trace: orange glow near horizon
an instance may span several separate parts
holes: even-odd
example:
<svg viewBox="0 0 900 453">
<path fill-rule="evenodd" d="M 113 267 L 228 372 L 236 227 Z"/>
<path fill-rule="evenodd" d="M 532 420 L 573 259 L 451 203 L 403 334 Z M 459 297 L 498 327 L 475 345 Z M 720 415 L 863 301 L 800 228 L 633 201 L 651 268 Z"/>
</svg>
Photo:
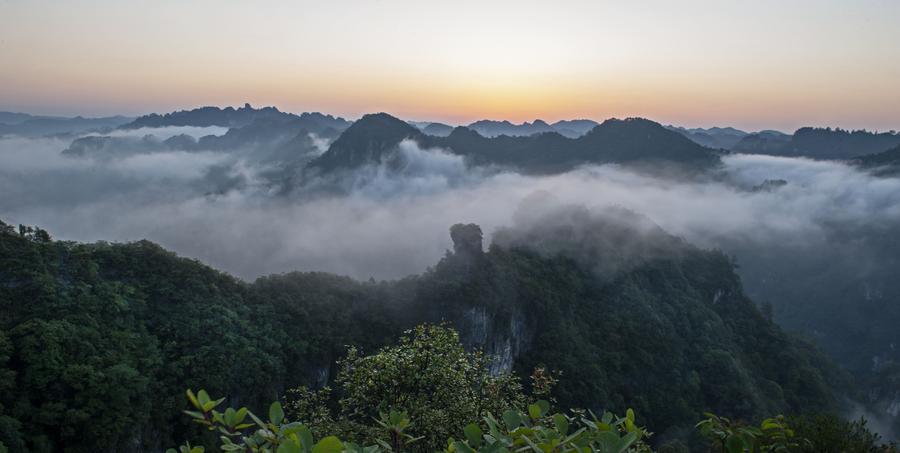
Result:
<svg viewBox="0 0 900 453">
<path fill-rule="evenodd" d="M 799 0 L 788 5 L 771 0 L 750 4 L 697 0 L 680 4 L 655 0 L 637 5 L 621 5 L 617 2 L 574 0 L 552 5 L 527 2 L 454 2 L 427 4 L 405 0 L 387 2 L 352 0 L 338 6 L 308 2 L 275 2 L 264 6 L 206 1 L 129 4 L 100 0 L 80 4 L 35 2 L 0 2 L 0 109 L 47 114 L 137 114 L 194 108 L 203 105 L 274 105 L 285 111 L 319 111 L 354 118 L 368 112 L 385 111 L 404 118 L 462 124 L 484 118 L 520 121 L 639 116 L 686 126 L 735 126 L 753 130 L 769 128 L 789 130 L 806 124 L 852 128 L 900 129 L 900 6 L 900 2 L 862 0 L 855 2 Z"/>
</svg>

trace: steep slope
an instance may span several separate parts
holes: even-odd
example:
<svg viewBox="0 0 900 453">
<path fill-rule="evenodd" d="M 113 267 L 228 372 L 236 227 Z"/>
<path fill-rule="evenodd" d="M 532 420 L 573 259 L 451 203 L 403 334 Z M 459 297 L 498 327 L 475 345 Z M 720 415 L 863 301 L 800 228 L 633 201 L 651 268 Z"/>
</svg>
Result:
<svg viewBox="0 0 900 453">
<path fill-rule="evenodd" d="M 473 225 L 453 227 L 454 251 L 429 272 L 395 282 L 365 283 L 326 274 L 296 273 L 263 278 L 249 285 L 192 260 L 182 259 L 146 241 L 129 244 L 80 244 L 50 241 L 45 232 L 0 228 L 0 375 L 13 390 L 0 393 L 0 440 L 15 450 L 66 448 L 73 451 L 153 450 L 173 443 L 173 439 L 199 436 L 173 420 L 179 417 L 185 387 L 204 388 L 257 410 L 289 387 L 304 383 L 318 385 L 328 382 L 345 344 L 357 344 L 366 351 L 390 341 L 403 329 L 423 321 L 448 320 L 461 331 L 466 342 L 498 356 L 494 368 L 526 374 L 538 363 L 562 371 L 558 394 L 561 404 L 598 409 L 631 406 L 647 416 L 651 429 L 667 437 L 694 423 L 704 409 L 742 418 L 780 411 L 810 411 L 833 408 L 831 367 L 814 352 L 788 338 L 744 296 L 730 260 L 718 253 L 698 250 L 631 213 L 614 211 L 595 215 L 576 208 L 561 208 L 543 217 L 521 217 L 518 227 L 500 233 L 488 252 L 482 252 L 480 228 Z"/>
<path fill-rule="evenodd" d="M 425 137 L 423 133 L 408 123 L 385 113 L 367 114 L 354 123 L 335 140 L 324 154 L 311 163 L 310 167 L 326 172 L 341 169 L 350 169 L 369 164 L 376 164 L 381 162 L 402 140 L 411 138 L 421 140 Z"/>
<path fill-rule="evenodd" d="M 831 389 L 840 379 L 824 357 L 805 344 L 789 338 L 744 295 L 730 259 L 719 253 L 699 250 L 667 234 L 644 218 L 627 212 L 592 213 L 579 208 L 561 208 L 526 223 L 526 227 L 500 232 L 488 253 L 456 253 L 442 261 L 433 272 L 423 276 L 418 296 L 420 305 L 431 308 L 433 318 L 455 319 L 465 338 L 499 357 L 497 367 L 526 373 L 539 363 L 561 371 L 558 396 L 562 405 L 621 409 L 629 405 L 649 415 L 649 426 L 664 437 L 686 429 L 699 412 L 710 409 L 748 419 L 772 411 L 814 411 L 832 408 Z"/>
<path fill-rule="evenodd" d="M 0 392 L 0 440 L 13 451 L 116 451 L 158 451 L 185 437 L 199 438 L 200 431 L 176 422 L 186 387 L 202 387 L 233 395 L 232 402 L 260 409 L 263 402 L 276 398 L 290 385 L 316 381 L 313 363 L 326 369 L 347 342 L 369 347 L 389 340 L 377 334 L 388 330 L 379 324 L 384 303 L 367 309 L 368 286 L 344 278 L 312 274 L 295 278 L 278 294 L 269 294 L 270 279 L 262 279 L 252 287 L 197 262 L 178 257 L 147 241 L 119 245 L 49 242 L 44 233 L 19 235 L 0 223 L 0 377 L 12 379 L 14 391 Z"/>
</svg>

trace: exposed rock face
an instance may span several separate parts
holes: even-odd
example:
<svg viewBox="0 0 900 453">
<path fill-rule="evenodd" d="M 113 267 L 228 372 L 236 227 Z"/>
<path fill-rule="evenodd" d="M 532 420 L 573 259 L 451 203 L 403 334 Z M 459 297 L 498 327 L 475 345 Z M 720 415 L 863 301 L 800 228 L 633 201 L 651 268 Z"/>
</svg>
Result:
<svg viewBox="0 0 900 453">
<path fill-rule="evenodd" d="M 450 229 L 451 238 L 454 244 L 454 252 L 457 254 L 465 254 L 475 256 L 479 255 L 483 253 L 483 234 L 480 226 L 473 224 L 455 224 Z"/>
<path fill-rule="evenodd" d="M 489 311 L 484 307 L 471 307 L 463 315 L 458 324 L 462 339 L 466 346 L 480 348 L 490 358 L 489 367 L 491 374 L 497 375 L 511 372 L 516 359 L 527 351 L 530 340 L 524 314 L 517 310 L 509 316 L 499 317 Z"/>
</svg>

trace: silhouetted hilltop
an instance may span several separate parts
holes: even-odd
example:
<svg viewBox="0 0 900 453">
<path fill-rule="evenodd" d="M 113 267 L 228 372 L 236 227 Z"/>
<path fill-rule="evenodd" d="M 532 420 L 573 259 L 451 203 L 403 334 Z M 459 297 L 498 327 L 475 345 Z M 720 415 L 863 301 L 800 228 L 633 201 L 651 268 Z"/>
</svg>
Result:
<svg viewBox="0 0 900 453">
<path fill-rule="evenodd" d="M 595 121 L 587 119 L 563 120 L 550 124 L 542 120 L 538 119 L 530 123 L 515 124 L 505 120 L 501 121 L 493 120 L 482 120 L 472 123 L 466 127 L 477 132 L 484 137 L 492 138 L 504 135 L 514 137 L 527 136 L 549 132 L 556 132 L 568 138 L 576 138 L 583 135 L 599 124 Z M 446 137 L 452 132 L 453 126 L 441 123 L 415 122 L 409 122 L 428 135 Z"/>
<path fill-rule="evenodd" d="M 354 168 L 371 163 L 379 163 L 387 152 L 391 151 L 403 140 L 409 138 L 423 140 L 425 136 L 420 130 L 406 122 L 385 113 L 366 114 L 355 122 L 340 135 L 323 155 L 311 162 L 310 166 L 324 171 L 328 171 L 340 168 Z"/>
<path fill-rule="evenodd" d="M 441 123 L 430 123 L 422 129 L 422 132 L 428 135 L 443 137 L 447 136 L 453 131 L 454 127 Z"/>
<path fill-rule="evenodd" d="M 245 126 L 255 121 L 261 120 L 278 121 L 302 120 L 310 130 L 333 128 L 340 131 L 349 126 L 349 122 L 341 118 L 314 112 L 297 115 L 280 111 L 274 107 L 254 108 L 246 103 L 243 107 L 236 109 L 230 106 L 223 109 L 216 107 L 203 107 L 191 110 L 178 111 L 161 115 L 157 114 L 146 115 L 138 118 L 132 122 L 122 126 L 123 129 L 150 128 L 173 126 L 188 126 L 203 127 L 216 126 L 232 128 Z"/>
<path fill-rule="evenodd" d="M 748 133 L 731 127 L 714 127 L 706 129 L 702 128 L 694 128 L 690 129 L 669 125 L 666 128 L 682 134 L 696 143 L 710 148 L 730 150 L 742 139 L 748 135 Z"/>
<path fill-rule="evenodd" d="M 795 157 L 806 157 L 818 159 L 832 159 L 841 160 L 850 159 L 887 150 L 900 144 L 900 134 L 892 132 L 878 133 L 863 130 L 851 131 L 840 129 L 805 127 L 797 130 L 792 136 L 771 131 L 766 131 L 746 136 L 731 149 L 737 152 L 764 154 Z"/>
<path fill-rule="evenodd" d="M 791 139 L 795 155 L 825 159 L 848 159 L 887 150 L 900 144 L 900 134 L 892 133 L 876 133 L 863 130 L 849 131 L 841 129 L 804 127 L 796 131 Z"/>
<path fill-rule="evenodd" d="M 292 114 L 281 112 L 276 107 L 266 107 L 259 109 L 255 109 L 246 103 L 243 107 L 236 109 L 232 107 L 221 108 L 209 106 L 163 114 L 151 114 L 140 117 L 128 124 L 122 126 L 123 129 L 152 128 L 171 126 L 185 126 L 206 127 L 215 126 L 232 128 L 244 126 L 257 119 L 268 118 L 279 118 L 287 120 Z"/>
<path fill-rule="evenodd" d="M 568 138 L 576 138 L 581 136 L 588 132 L 599 124 L 595 121 L 587 119 L 578 119 L 574 120 L 563 120 L 555 122 L 551 126 L 555 131 Z"/>
<path fill-rule="evenodd" d="M 791 136 L 777 131 L 764 131 L 750 134 L 744 137 L 733 146 L 731 150 L 737 152 L 755 154 L 786 155 L 790 154 L 791 144 Z"/>
<path fill-rule="evenodd" d="M 129 154 L 169 151 L 213 151 L 227 153 L 246 153 L 248 158 L 256 162 L 277 163 L 284 167 L 293 164 L 304 164 L 319 154 L 318 146 L 313 139 L 328 140 L 336 138 L 341 133 L 332 127 L 319 128 L 330 124 L 326 121 L 319 121 L 315 116 L 291 116 L 285 117 L 268 117 L 257 119 L 244 126 L 231 128 L 223 135 L 209 135 L 198 138 L 183 134 L 172 136 L 164 140 L 152 134 L 147 134 L 142 137 L 94 135 L 76 138 L 62 153 L 72 157 L 95 157 L 107 158 L 122 157 Z"/>
<path fill-rule="evenodd" d="M 486 137 L 495 137 L 503 135 L 512 136 L 527 136 L 540 133 L 555 131 L 552 127 L 544 121 L 538 119 L 531 123 L 525 122 L 521 124 L 514 124 L 508 121 L 482 120 L 471 123 L 468 127 L 473 130 Z"/>
<path fill-rule="evenodd" d="M 599 155 L 604 162 L 627 162 L 641 160 L 655 160 L 697 164 L 703 166 L 710 165 L 718 162 L 718 155 L 710 149 L 697 144 L 682 135 L 665 128 L 658 123 L 642 118 L 629 118 L 624 120 L 614 119 L 607 120 L 577 140 L 581 159 L 595 159 Z"/>
<path fill-rule="evenodd" d="M 621 163 L 643 161 L 656 161 L 683 164 L 692 168 L 705 168 L 719 162 L 716 151 L 698 145 L 678 133 L 666 129 L 657 123 L 644 119 L 608 120 L 581 137 L 572 139 L 553 131 L 527 136 L 508 136 L 486 137 L 468 127 L 456 127 L 445 137 L 428 136 L 410 124 L 384 113 L 365 116 L 348 128 L 312 166 L 327 171 L 339 168 L 354 168 L 368 164 L 377 164 L 404 139 L 413 139 L 424 148 L 440 148 L 465 157 L 471 165 L 500 165 L 531 173 L 549 173 L 567 170 L 586 163 Z"/>
</svg>

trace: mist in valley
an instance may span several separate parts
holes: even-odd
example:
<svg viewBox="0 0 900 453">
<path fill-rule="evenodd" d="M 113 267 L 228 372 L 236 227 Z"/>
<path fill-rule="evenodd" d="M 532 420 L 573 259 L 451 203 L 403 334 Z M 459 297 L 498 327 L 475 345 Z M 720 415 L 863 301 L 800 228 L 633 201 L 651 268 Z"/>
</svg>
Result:
<svg viewBox="0 0 900 453">
<path fill-rule="evenodd" d="M 410 139 L 401 143 L 395 151 L 401 158 L 402 168 L 374 165 L 336 176 L 322 177 L 286 192 L 270 176 L 273 166 L 252 160 L 252 153 L 174 150 L 126 153 L 108 157 L 70 157 L 61 153 L 68 145 L 68 140 L 7 137 L 0 139 L 0 186 L 6 195 L 0 202 L 0 211 L 7 222 L 40 225 L 58 238 L 78 241 L 147 239 L 246 279 L 290 270 L 320 270 L 363 278 L 390 279 L 420 272 L 440 258 L 450 245 L 447 227 L 460 221 L 480 224 L 486 235 L 514 221 L 516 212 L 542 209 L 529 201 L 534 194 L 547 194 L 562 204 L 582 205 L 590 209 L 618 206 L 643 214 L 667 231 L 702 247 L 721 248 L 729 253 L 757 246 L 780 249 L 813 249 L 823 244 L 850 245 L 865 238 L 847 236 L 848 231 L 888 231 L 900 221 L 900 179 L 875 177 L 840 162 L 740 154 L 724 156 L 722 168 L 706 176 L 681 179 L 664 178 L 615 165 L 585 166 L 563 174 L 533 177 L 499 169 L 470 168 L 462 157 L 440 149 L 422 149 Z M 785 180 L 784 186 L 765 186 L 766 181 Z M 183 134 L 158 130 L 153 135 Z"/>
</svg>

